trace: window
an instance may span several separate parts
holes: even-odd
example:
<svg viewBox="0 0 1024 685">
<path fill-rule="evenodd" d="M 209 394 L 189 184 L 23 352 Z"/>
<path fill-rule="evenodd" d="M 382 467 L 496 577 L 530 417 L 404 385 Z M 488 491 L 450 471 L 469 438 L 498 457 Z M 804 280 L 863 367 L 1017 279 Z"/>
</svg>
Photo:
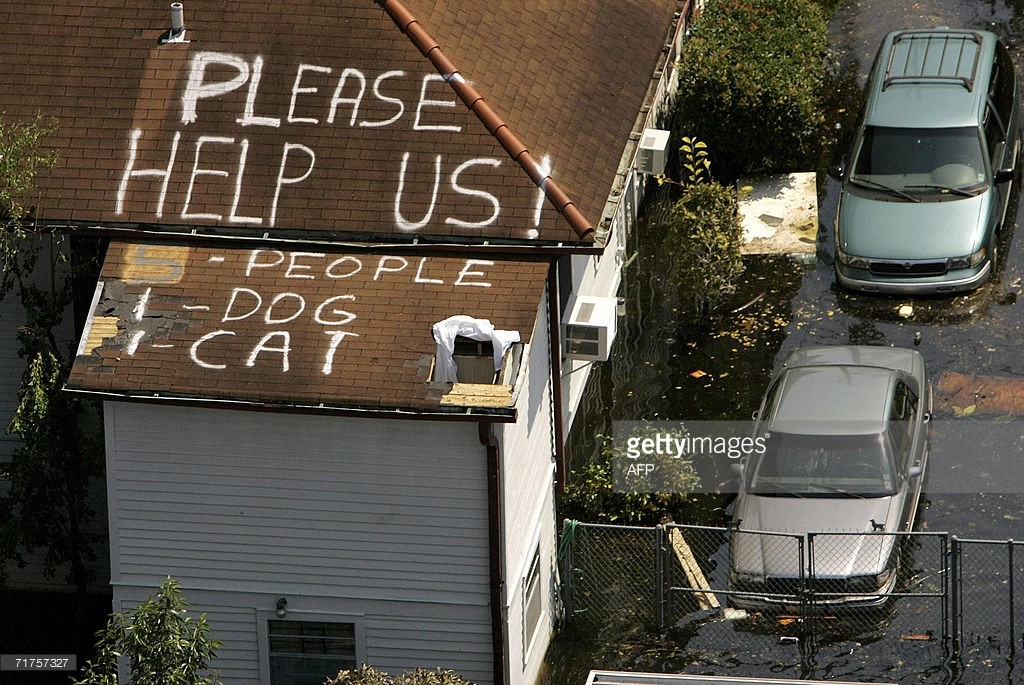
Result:
<svg viewBox="0 0 1024 685">
<path fill-rule="evenodd" d="M 1015 74 L 1011 58 L 1007 49 L 1004 44 L 999 42 L 996 49 L 996 59 L 993 72 L 992 86 L 990 90 L 990 96 L 1001 119 L 1006 124 L 1011 120 L 1014 104 L 1014 88 Z"/>
<path fill-rule="evenodd" d="M 767 392 L 757 415 L 760 420 L 770 421 L 774 412 L 776 397 L 780 384 L 777 382 L 770 387 L 770 388 Z"/>
<path fill-rule="evenodd" d="M 893 447 L 897 470 L 901 477 L 906 473 L 910 465 L 916 421 L 917 399 L 912 390 L 904 382 L 897 382 L 894 392 L 892 404 L 890 409 L 889 426 L 890 441 Z"/>
<path fill-rule="evenodd" d="M 340 670 L 357 667 L 355 623 L 289 620 L 268 620 L 267 631 L 271 685 L 321 685 L 326 678 L 335 676 Z"/>
<path fill-rule="evenodd" d="M 977 127 L 940 128 L 928 129 L 869 126 L 864 129 L 862 142 L 853 166 L 851 181 L 882 182 L 891 187 L 914 189 L 920 184 L 925 183 L 935 169 L 950 164 L 963 165 L 973 170 L 976 174 L 965 179 L 963 185 L 978 184 L 977 173 L 985 168 L 982 146 Z"/>
<path fill-rule="evenodd" d="M 989 153 L 994 162 L 998 159 L 999 146 L 1005 142 L 1005 137 L 1003 125 L 991 105 L 987 105 L 985 109 L 984 120 L 984 130 Z"/>
<path fill-rule="evenodd" d="M 541 590 L 540 553 L 538 544 L 528 571 L 523 580 L 523 609 L 524 643 L 524 661 L 535 638 L 544 615 Z"/>
<path fill-rule="evenodd" d="M 492 384 L 496 382 L 496 374 L 494 366 L 494 350 L 492 341 L 479 341 L 461 336 L 456 336 L 454 345 L 453 358 L 457 367 L 459 382 L 465 383 Z"/>
<path fill-rule="evenodd" d="M 828 436 L 791 434 L 773 430 L 767 442 L 767 448 L 750 470 L 748 492 L 762 496 L 807 498 L 812 497 L 877 497 L 895 494 L 895 483 L 892 471 L 889 442 L 885 434 L 832 435 Z"/>
</svg>

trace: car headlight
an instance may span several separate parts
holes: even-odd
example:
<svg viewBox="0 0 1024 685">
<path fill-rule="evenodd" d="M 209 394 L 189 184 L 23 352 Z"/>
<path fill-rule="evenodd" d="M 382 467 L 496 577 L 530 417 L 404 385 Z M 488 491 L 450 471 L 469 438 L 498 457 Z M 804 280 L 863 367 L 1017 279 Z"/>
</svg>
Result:
<svg viewBox="0 0 1024 685">
<path fill-rule="evenodd" d="M 987 249 L 983 247 L 971 254 L 966 256 L 951 258 L 946 262 L 949 269 L 953 269 L 972 268 L 977 266 L 985 260 L 987 253 Z"/>
<path fill-rule="evenodd" d="M 836 251 L 838 261 L 843 265 L 852 268 L 861 269 L 870 270 L 870 261 L 868 258 L 851 255 L 845 252 L 837 246 Z"/>
<path fill-rule="evenodd" d="M 847 583 L 847 591 L 855 593 L 870 593 L 877 592 L 887 584 L 891 579 L 895 569 L 891 567 L 877 575 L 854 576 L 850 578 Z"/>
</svg>

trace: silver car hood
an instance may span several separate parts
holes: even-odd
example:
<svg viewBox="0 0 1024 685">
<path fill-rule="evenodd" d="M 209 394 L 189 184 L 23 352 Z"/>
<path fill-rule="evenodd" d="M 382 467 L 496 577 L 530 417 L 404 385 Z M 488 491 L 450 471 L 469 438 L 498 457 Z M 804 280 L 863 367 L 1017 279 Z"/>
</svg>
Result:
<svg viewBox="0 0 1024 685">
<path fill-rule="evenodd" d="M 731 549 L 733 571 L 760 576 L 795 577 L 810 572 L 808 550 L 814 546 L 813 573 L 818 578 L 879 574 L 886 566 L 897 536 L 881 534 L 900 531 L 900 497 L 857 498 L 815 498 L 769 497 L 748 494 L 743 497 L 741 507 L 736 510 L 740 531 L 733 534 Z M 872 520 L 885 528 L 874 531 Z M 807 531 L 814 531 L 813 539 L 808 540 Z"/>
<path fill-rule="evenodd" d="M 847 191 L 842 194 L 839 218 L 839 248 L 848 254 L 862 257 L 893 260 L 941 259 L 969 255 L 981 247 L 987 227 L 983 217 L 987 216 L 993 193 L 985 192 L 973 197 L 958 197 L 944 201 L 915 203 L 899 200 L 882 200 L 866 197 Z"/>
</svg>

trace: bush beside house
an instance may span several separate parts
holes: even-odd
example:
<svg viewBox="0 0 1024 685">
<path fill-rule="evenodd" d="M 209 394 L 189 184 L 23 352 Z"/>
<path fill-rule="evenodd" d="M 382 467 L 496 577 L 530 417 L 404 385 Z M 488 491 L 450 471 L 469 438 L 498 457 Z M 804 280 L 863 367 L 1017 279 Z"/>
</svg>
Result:
<svg viewBox="0 0 1024 685">
<path fill-rule="evenodd" d="M 785 172 L 806 166 L 816 153 L 822 133 L 823 117 L 818 99 L 824 80 L 824 63 L 827 52 L 827 18 L 820 4 L 811 0 L 718 0 L 709 3 L 682 49 L 677 124 L 683 135 L 694 135 L 707 142 L 721 179 L 733 180 L 739 176 Z"/>
</svg>

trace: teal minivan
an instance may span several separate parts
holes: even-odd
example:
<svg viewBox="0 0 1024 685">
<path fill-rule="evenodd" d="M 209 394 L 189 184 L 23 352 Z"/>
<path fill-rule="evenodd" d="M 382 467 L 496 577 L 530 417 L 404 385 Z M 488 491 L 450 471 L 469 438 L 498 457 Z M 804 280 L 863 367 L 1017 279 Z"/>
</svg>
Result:
<svg viewBox="0 0 1024 685">
<path fill-rule="evenodd" d="M 941 27 L 891 32 L 883 40 L 869 78 L 865 105 L 842 175 L 842 188 L 835 222 L 836 278 L 839 285 L 855 291 L 898 294 L 938 294 L 971 291 L 986 282 L 996 270 L 998 237 L 1009 207 L 1020 147 L 1019 92 L 1013 64 L 1006 46 L 991 32 Z"/>
</svg>

